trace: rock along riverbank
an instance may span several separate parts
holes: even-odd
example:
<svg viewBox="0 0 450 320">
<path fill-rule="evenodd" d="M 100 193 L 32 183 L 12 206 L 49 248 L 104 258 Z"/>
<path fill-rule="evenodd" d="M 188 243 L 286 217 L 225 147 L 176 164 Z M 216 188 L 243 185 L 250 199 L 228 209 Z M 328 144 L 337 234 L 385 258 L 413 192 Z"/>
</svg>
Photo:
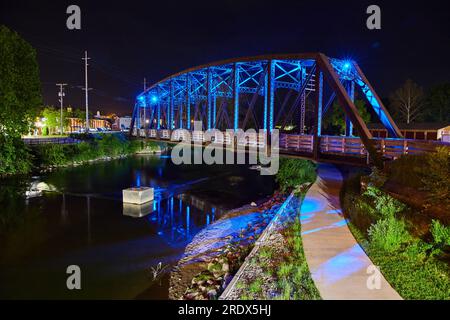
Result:
<svg viewBox="0 0 450 320">
<path fill-rule="evenodd" d="M 205 300 L 210 299 L 217 299 L 229 283 L 253 247 L 256 240 L 262 233 L 286 198 L 283 194 L 275 193 L 270 199 L 254 207 L 249 205 L 229 211 L 216 221 L 198 233 L 186 248 L 184 254 L 170 274 L 169 299 Z"/>
</svg>

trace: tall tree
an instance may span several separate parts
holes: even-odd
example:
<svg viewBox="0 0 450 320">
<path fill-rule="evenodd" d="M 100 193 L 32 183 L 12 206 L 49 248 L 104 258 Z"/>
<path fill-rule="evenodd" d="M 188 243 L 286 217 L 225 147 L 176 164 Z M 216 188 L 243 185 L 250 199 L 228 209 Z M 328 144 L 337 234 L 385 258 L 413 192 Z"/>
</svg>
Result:
<svg viewBox="0 0 450 320">
<path fill-rule="evenodd" d="M 339 134 L 345 134 L 345 114 L 343 109 L 340 105 L 337 99 L 332 106 L 332 110 L 329 111 L 324 119 L 324 123 L 323 124 L 327 131 L 335 131 L 337 130 Z M 354 103 L 360 115 L 365 123 L 369 123 L 371 119 L 371 116 L 367 109 L 365 102 L 361 99 L 356 99 Z"/>
<path fill-rule="evenodd" d="M 57 132 L 60 128 L 60 110 L 59 110 L 52 106 L 46 106 L 42 111 L 42 116 L 45 120 L 44 123 L 45 127 L 47 127 L 49 131 L 49 134 L 53 134 Z M 64 120 L 64 113 L 63 115 L 63 122 Z"/>
<path fill-rule="evenodd" d="M 38 113 L 38 108 L 42 103 L 41 88 L 39 76 L 39 70 L 36 58 L 36 53 L 32 46 L 23 39 L 15 32 L 0 24 L 0 175 L 5 175 L 19 173 L 25 173 L 29 171 L 31 166 L 29 155 L 25 146 L 21 139 L 21 135 L 28 132 Z"/>
<path fill-rule="evenodd" d="M 423 115 L 423 109 L 425 101 L 423 89 L 410 79 L 407 79 L 403 86 L 390 95 L 390 109 L 392 110 L 394 117 L 403 122 L 410 123 L 420 119 Z"/>
<path fill-rule="evenodd" d="M 39 76 L 39 69 L 34 48 L 15 32 L 2 25 L 0 28 L 0 89 L 0 133 L 13 137 L 19 137 L 28 131 L 37 114 L 39 106 L 42 104 L 41 88 Z"/>
<path fill-rule="evenodd" d="M 435 86 L 431 88 L 427 95 L 426 102 L 425 115 L 427 121 L 450 122 L 450 83 L 444 83 Z"/>
</svg>

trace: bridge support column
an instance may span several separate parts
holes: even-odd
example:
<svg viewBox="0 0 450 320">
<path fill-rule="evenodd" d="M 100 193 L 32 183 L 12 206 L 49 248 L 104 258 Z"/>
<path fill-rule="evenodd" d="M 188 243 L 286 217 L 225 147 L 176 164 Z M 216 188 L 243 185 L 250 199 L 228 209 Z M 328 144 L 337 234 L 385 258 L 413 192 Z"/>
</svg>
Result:
<svg viewBox="0 0 450 320">
<path fill-rule="evenodd" d="M 211 68 L 208 68 L 207 75 L 207 128 L 208 130 L 212 128 L 211 124 L 213 116 L 212 114 L 213 94 L 212 89 L 213 91 L 213 85 Z"/>
<path fill-rule="evenodd" d="M 271 59 L 268 64 L 268 87 L 267 98 L 269 118 L 268 121 L 268 129 L 269 133 L 271 133 L 274 127 L 274 104 L 275 84 L 275 80 L 274 82 L 275 74 L 275 64 L 273 60 Z"/>
<path fill-rule="evenodd" d="M 239 68 L 240 68 L 239 64 L 235 63 L 233 65 L 233 96 L 234 116 L 234 129 L 236 132 L 239 128 L 239 85 L 240 81 L 239 76 Z"/>
<path fill-rule="evenodd" d="M 174 89 L 173 80 L 171 80 L 170 85 L 170 95 L 168 107 L 168 116 L 167 114 L 168 122 L 167 129 L 171 130 L 172 128 L 173 130 L 173 123 L 174 105 Z"/>
<path fill-rule="evenodd" d="M 353 136 L 353 125 L 349 117 L 347 116 L 345 116 L 345 135 L 348 136 Z M 355 83 L 352 81 L 348 83 L 347 87 L 347 91 L 350 98 L 353 103 L 354 101 Z"/>
<path fill-rule="evenodd" d="M 264 81 L 264 104 L 263 123 L 263 127 L 267 135 L 268 121 L 268 78 L 269 70 L 269 66 L 267 63 L 266 70 Z"/>
<path fill-rule="evenodd" d="M 189 131 L 191 128 L 191 109 L 190 92 L 191 84 L 190 75 L 189 72 L 186 76 L 186 119 L 186 126 Z"/>
<path fill-rule="evenodd" d="M 147 118 L 146 109 L 146 99 L 144 96 L 143 116 L 143 125 L 144 133 L 144 137 L 146 137 L 146 116 Z"/>
<path fill-rule="evenodd" d="M 159 130 L 160 128 L 161 110 L 161 102 L 160 104 L 161 98 L 159 88 L 159 87 L 156 88 L 157 96 L 157 116 L 157 122 L 156 129 Z"/>
<path fill-rule="evenodd" d="M 179 128 L 182 129 L 183 129 L 183 115 L 184 111 L 183 104 L 181 101 L 179 104 L 179 113 L 178 111 L 179 117 Z"/>
<path fill-rule="evenodd" d="M 316 73 L 315 80 L 316 102 L 315 117 L 316 119 L 314 128 L 313 145 L 313 157 L 316 161 L 319 157 L 320 147 L 320 141 L 322 122 L 322 117 L 323 95 L 323 74 L 319 67 L 316 63 Z"/>
<path fill-rule="evenodd" d="M 300 126 L 299 131 L 302 136 L 304 133 L 305 124 L 306 106 L 306 97 L 305 92 L 302 92 L 301 95 L 301 99 L 300 122 Z"/>
</svg>

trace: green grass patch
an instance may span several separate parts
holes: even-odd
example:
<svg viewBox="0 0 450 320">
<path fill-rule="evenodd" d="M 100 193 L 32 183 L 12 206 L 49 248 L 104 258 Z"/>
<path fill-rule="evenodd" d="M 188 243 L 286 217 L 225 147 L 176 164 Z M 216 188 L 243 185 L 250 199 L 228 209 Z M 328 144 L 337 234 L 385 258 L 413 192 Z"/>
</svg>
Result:
<svg viewBox="0 0 450 320">
<path fill-rule="evenodd" d="M 448 248 L 450 237 L 450 228 L 442 225 L 437 221 L 432 222 L 429 232 L 430 237 L 417 237 L 412 231 L 414 227 L 411 222 L 407 220 L 405 212 L 411 213 L 412 209 L 394 199 L 379 189 L 374 188 L 362 193 L 359 186 L 359 177 L 355 177 L 346 181 L 341 196 L 341 201 L 344 211 L 351 222 L 349 226 L 353 234 L 374 263 L 379 267 L 386 279 L 404 299 L 450 299 L 450 269 L 448 261 Z"/>
<path fill-rule="evenodd" d="M 304 254 L 301 233 L 301 223 L 299 217 L 295 217 L 294 221 L 289 222 L 283 231 L 283 236 L 285 237 L 287 244 L 289 253 L 284 257 L 284 261 L 277 270 L 278 282 L 282 300 L 314 300 L 321 299 L 320 295 L 311 277 L 309 269 Z"/>
</svg>

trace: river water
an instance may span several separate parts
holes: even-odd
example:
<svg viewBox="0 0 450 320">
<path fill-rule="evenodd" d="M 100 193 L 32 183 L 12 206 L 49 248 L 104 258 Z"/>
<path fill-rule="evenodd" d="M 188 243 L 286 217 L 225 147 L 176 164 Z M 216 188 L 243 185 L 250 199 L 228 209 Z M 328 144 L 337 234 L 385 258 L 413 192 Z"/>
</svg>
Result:
<svg viewBox="0 0 450 320">
<path fill-rule="evenodd" d="M 93 163 L 77 167 L 63 168 L 29 179 L 10 179 L 0 181 L 0 298 L 47 299 L 166 299 L 168 291 L 168 273 L 164 272 L 154 280 L 151 270 L 161 263 L 163 270 L 168 271 L 182 254 L 185 247 L 197 232 L 218 218 L 224 211 L 235 208 L 272 194 L 275 186 L 273 177 L 261 176 L 258 171 L 250 170 L 248 165 L 189 165 L 175 166 L 168 156 L 141 155 L 105 162 Z M 145 206 L 124 206 L 121 200 L 122 190 L 132 186 L 150 186 L 155 188 L 155 200 Z M 81 271 L 81 290 L 67 290 L 66 281 L 69 276 L 66 272 L 69 265 L 79 266 Z M 52 191 L 28 200 L 17 196 L 28 188 L 30 183 Z"/>
</svg>

